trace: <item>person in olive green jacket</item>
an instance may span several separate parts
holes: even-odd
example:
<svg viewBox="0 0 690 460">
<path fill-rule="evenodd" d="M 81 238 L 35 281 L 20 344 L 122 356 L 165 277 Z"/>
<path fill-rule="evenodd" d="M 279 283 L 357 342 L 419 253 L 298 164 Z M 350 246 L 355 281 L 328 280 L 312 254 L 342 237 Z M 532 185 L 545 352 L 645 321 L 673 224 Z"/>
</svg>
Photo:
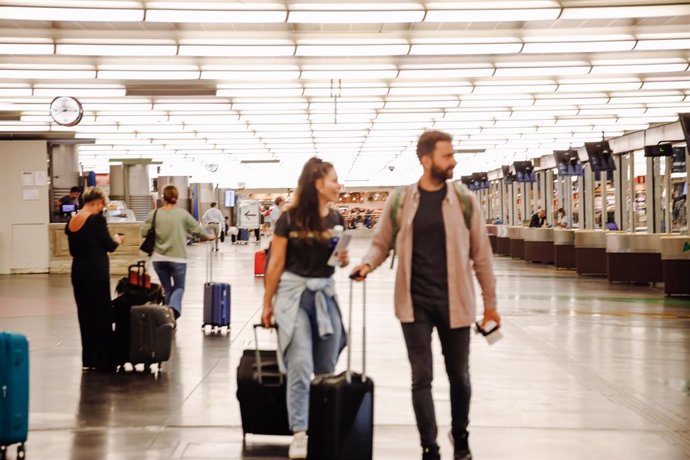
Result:
<svg viewBox="0 0 690 460">
<path fill-rule="evenodd" d="M 184 293 L 187 263 L 186 242 L 188 234 L 195 234 L 206 240 L 214 240 L 215 236 L 207 235 L 200 224 L 191 215 L 188 211 L 175 207 L 180 193 L 175 186 L 169 185 L 164 188 L 162 198 L 163 206 L 150 212 L 141 230 L 142 237 L 146 235 L 151 226 L 155 216 L 155 227 L 156 237 L 154 251 L 151 258 L 154 267 L 164 291 L 165 304 L 173 309 L 176 319 L 180 317 L 182 308 L 182 298 Z"/>
</svg>

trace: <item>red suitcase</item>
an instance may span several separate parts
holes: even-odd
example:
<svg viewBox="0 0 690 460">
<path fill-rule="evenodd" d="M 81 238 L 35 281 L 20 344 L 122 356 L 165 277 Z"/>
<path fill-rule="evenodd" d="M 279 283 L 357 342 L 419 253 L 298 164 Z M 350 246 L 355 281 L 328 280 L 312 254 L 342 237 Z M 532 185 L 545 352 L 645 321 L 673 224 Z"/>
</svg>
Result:
<svg viewBox="0 0 690 460">
<path fill-rule="evenodd" d="M 142 287 L 146 289 L 151 289 L 151 281 L 149 276 L 146 271 L 146 261 L 138 261 L 137 263 L 129 266 L 128 269 L 128 277 L 130 285 L 138 286 Z"/>
<path fill-rule="evenodd" d="M 260 250 L 255 253 L 254 264 L 254 272 L 255 276 L 265 276 L 266 258 L 266 250 Z"/>
</svg>

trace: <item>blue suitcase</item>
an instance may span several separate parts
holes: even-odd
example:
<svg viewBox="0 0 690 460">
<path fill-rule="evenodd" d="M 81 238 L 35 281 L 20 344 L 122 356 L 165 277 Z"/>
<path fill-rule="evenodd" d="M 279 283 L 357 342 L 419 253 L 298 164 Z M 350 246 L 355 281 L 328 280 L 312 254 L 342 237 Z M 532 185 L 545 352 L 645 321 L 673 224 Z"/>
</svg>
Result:
<svg viewBox="0 0 690 460">
<path fill-rule="evenodd" d="M 0 332 L 0 458 L 5 458 L 7 447 L 13 444 L 19 443 L 17 450 L 17 459 L 25 458 L 25 449 L 24 445 L 28 436 L 29 394 L 29 353 L 27 337 L 19 334 Z"/>
<path fill-rule="evenodd" d="M 207 266 L 207 280 L 204 286 L 203 311 L 203 318 L 202 329 L 205 333 L 216 332 L 220 331 L 225 334 L 229 332 L 231 313 L 231 286 L 227 283 L 212 282 L 213 254 L 213 246 L 209 243 L 209 254 Z"/>
<path fill-rule="evenodd" d="M 209 326 L 213 328 L 229 328 L 230 324 L 230 314 L 231 288 L 230 284 L 226 283 L 208 282 L 204 284 L 204 306 L 203 321 L 202 328 Z"/>
</svg>

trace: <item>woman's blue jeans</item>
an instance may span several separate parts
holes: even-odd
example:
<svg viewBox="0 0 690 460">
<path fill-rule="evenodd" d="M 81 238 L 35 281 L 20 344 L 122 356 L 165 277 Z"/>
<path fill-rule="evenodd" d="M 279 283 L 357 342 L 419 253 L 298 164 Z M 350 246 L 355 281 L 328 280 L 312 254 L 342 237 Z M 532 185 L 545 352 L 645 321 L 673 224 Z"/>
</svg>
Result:
<svg viewBox="0 0 690 460">
<path fill-rule="evenodd" d="M 185 283 L 187 264 L 174 262 L 160 261 L 154 261 L 153 266 L 159 278 L 164 291 L 165 305 L 172 307 L 175 311 L 178 318 L 181 314 L 182 304 L 182 299 L 185 287 Z"/>
<path fill-rule="evenodd" d="M 285 354 L 285 359 L 287 370 L 287 405 L 290 428 L 293 432 L 306 431 L 308 427 L 309 401 L 309 391 L 313 374 L 330 374 L 334 373 L 337 361 L 342 331 L 342 320 L 333 298 L 327 298 L 328 308 L 334 332 L 332 335 L 323 338 L 319 336 L 316 318 L 315 293 L 307 289 L 302 295 L 292 338 Z"/>
</svg>

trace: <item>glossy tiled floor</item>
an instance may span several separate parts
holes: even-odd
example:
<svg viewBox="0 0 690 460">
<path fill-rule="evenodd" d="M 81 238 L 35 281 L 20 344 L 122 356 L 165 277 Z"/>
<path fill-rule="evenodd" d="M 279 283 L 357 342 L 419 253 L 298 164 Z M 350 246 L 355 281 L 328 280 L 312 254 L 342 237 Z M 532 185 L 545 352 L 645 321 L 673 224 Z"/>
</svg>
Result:
<svg viewBox="0 0 690 460">
<path fill-rule="evenodd" d="M 471 417 L 471 444 L 475 459 L 635 459 L 670 460 L 690 458 L 690 301 L 664 298 L 661 290 L 650 287 L 610 285 L 603 279 L 578 277 L 572 272 L 497 257 L 498 299 L 504 319 L 504 339 L 490 348 L 480 337 L 473 337 L 471 367 L 474 389 Z M 0 329 L 26 333 L 31 341 L 31 428 L 27 452 L 32 459 L 286 459 L 288 438 L 249 437 L 243 448 L 238 404 L 235 395 L 235 371 L 242 350 L 253 345 L 250 325 L 258 319 L 263 282 L 252 275 L 252 256 L 256 246 L 231 246 L 226 243 L 215 257 L 217 279 L 231 282 L 233 290 L 232 337 L 204 337 L 200 330 L 202 290 L 205 272 L 206 248 L 200 245 L 191 248 L 183 317 L 179 323 L 172 358 L 158 378 L 140 373 L 112 375 L 82 373 L 77 322 L 68 275 L 0 276 Z M 399 325 L 391 308 L 393 272 L 384 266 L 371 276 L 368 287 L 368 369 L 376 383 L 375 430 L 375 459 L 420 459 L 409 392 L 409 368 Z M 449 424 L 448 386 L 442 366 L 437 365 L 434 390 L 439 420 L 443 433 Z M 349 285 L 345 270 L 337 273 L 339 293 L 345 301 Z M 452 458 L 450 442 L 443 435 L 440 440 L 445 459 Z M 363 253 L 365 242 L 357 239 L 352 250 L 354 259 Z M 355 357 L 359 358 L 361 334 L 355 332 Z M 362 325 L 359 310 L 355 316 L 355 327 Z M 441 351 L 435 343 L 437 363 Z"/>
</svg>

